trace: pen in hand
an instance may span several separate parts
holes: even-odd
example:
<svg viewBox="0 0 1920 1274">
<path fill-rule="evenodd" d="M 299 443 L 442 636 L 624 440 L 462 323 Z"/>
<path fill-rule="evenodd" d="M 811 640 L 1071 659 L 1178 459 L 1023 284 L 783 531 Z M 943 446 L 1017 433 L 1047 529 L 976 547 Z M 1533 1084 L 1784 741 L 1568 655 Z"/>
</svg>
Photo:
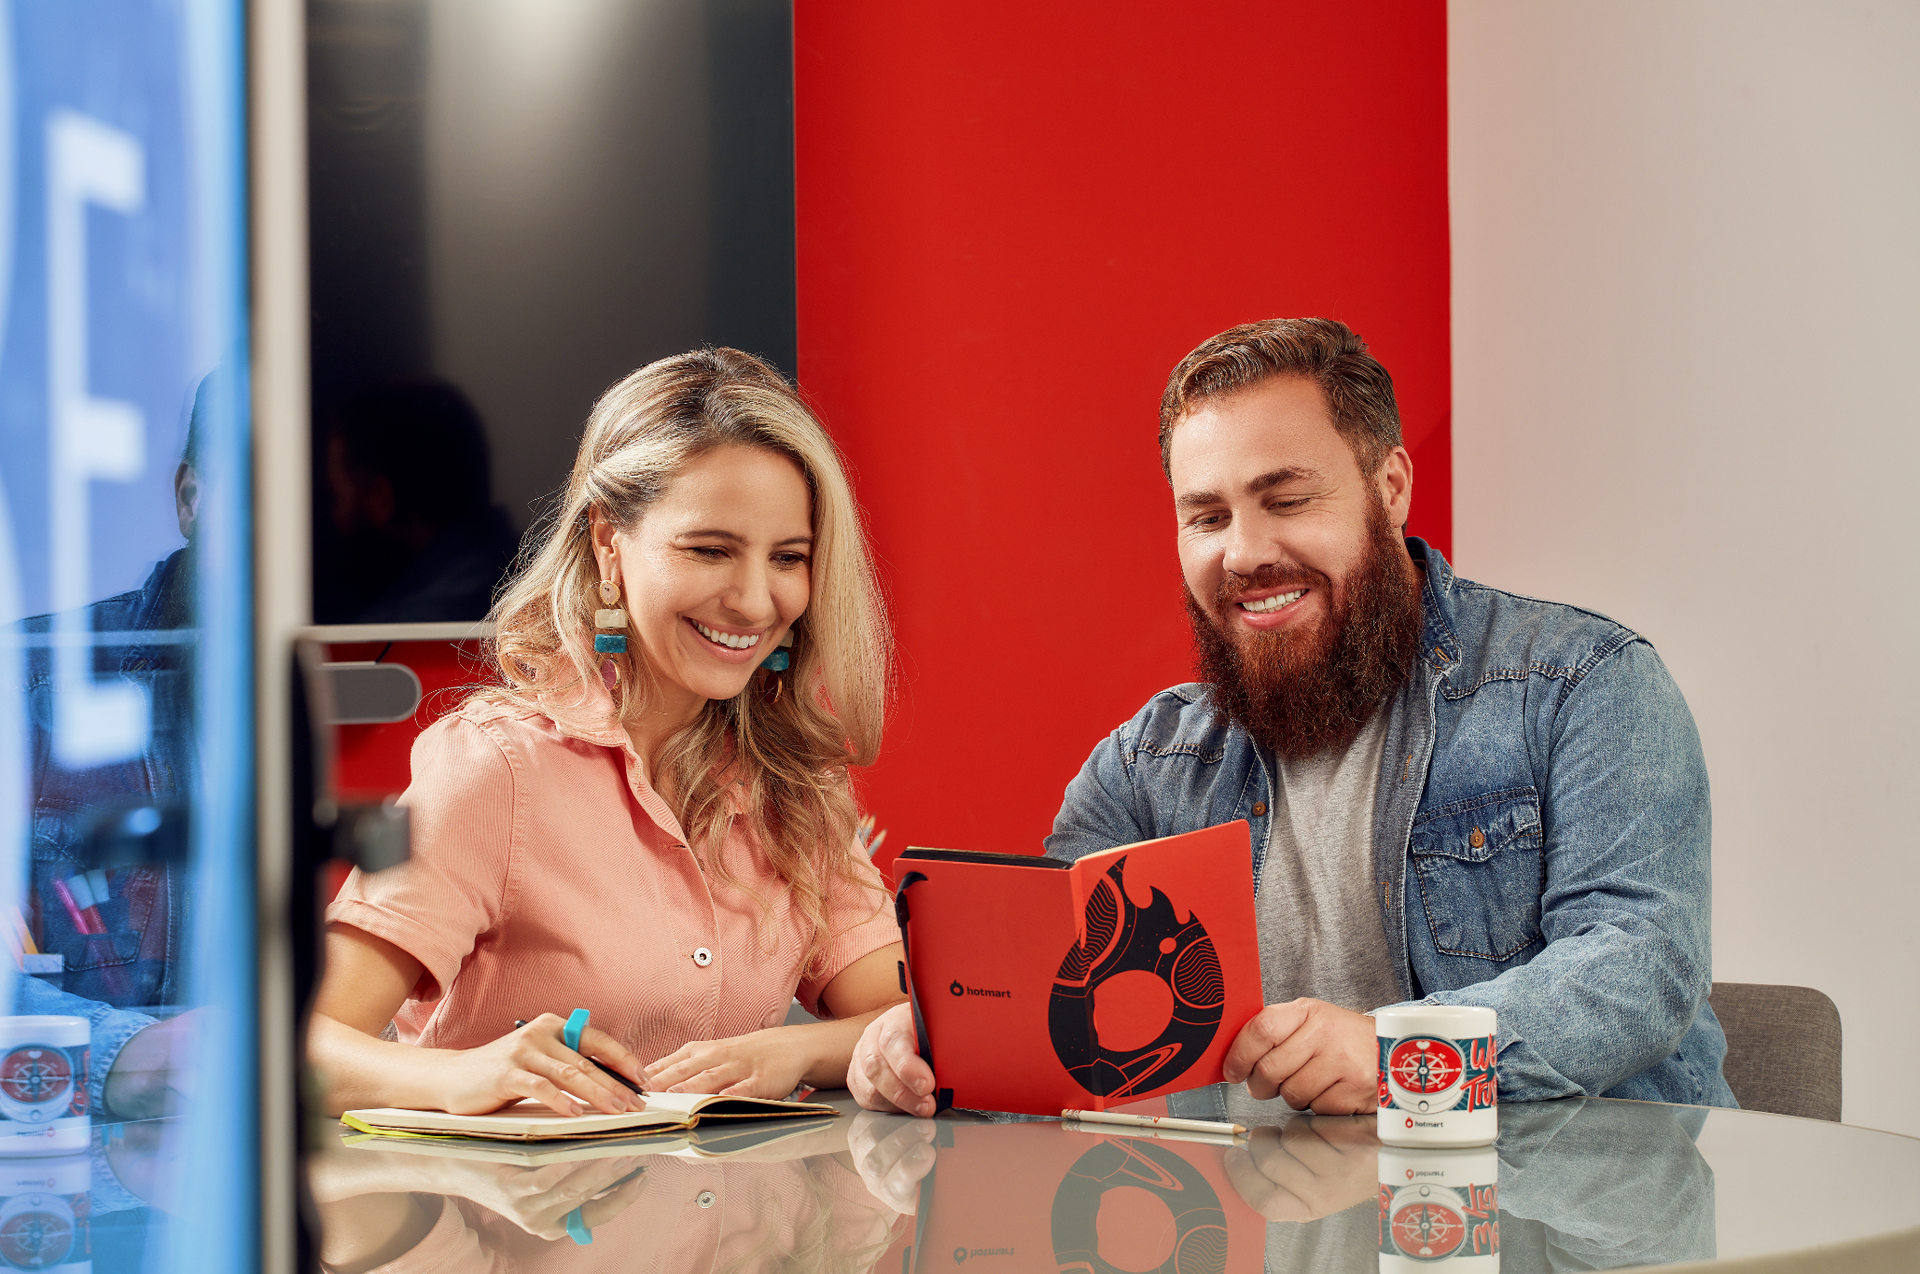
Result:
<svg viewBox="0 0 1920 1274">
<path fill-rule="evenodd" d="M 647 1089 L 607 1065 L 596 1057 L 585 1057 L 589 1062 L 601 1071 L 635 1094 L 645 1096 Z M 514 1020 L 514 1030 L 524 1028 L 527 1024 L 527 1020 Z"/>
</svg>

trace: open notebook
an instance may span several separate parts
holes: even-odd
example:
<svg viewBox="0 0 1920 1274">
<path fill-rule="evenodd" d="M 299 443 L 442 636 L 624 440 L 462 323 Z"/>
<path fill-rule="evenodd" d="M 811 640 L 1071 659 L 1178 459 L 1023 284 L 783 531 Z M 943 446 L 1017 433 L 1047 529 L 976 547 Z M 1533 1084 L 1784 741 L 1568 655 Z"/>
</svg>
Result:
<svg viewBox="0 0 1920 1274">
<path fill-rule="evenodd" d="M 800 1140 L 833 1126 L 831 1118 L 815 1117 L 721 1124 L 688 1130 L 656 1131 L 573 1140 L 503 1141 L 439 1135 L 365 1133 L 343 1128 L 341 1140 L 343 1147 L 507 1164 L 535 1168 L 554 1163 L 632 1156 L 666 1156 L 689 1159 L 715 1159 L 739 1157 L 784 1159 L 805 1152 L 814 1142 Z"/>
<path fill-rule="evenodd" d="M 596 1112 L 575 1116 L 561 1116 L 530 1099 L 486 1115 L 459 1115 L 436 1111 L 381 1108 L 349 1110 L 341 1121 L 358 1132 L 390 1137 L 453 1137 L 508 1141 L 546 1141 L 625 1136 L 640 1132 L 686 1130 L 706 1121 L 833 1116 L 839 1112 L 826 1104 L 707 1094 L 648 1092 L 645 1110 L 612 1115 Z"/>
</svg>

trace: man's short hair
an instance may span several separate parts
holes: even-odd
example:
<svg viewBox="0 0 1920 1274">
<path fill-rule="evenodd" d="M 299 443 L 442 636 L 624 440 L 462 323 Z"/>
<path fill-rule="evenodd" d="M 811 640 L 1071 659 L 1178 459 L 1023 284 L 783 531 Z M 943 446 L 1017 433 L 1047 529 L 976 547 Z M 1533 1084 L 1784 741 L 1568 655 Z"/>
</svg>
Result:
<svg viewBox="0 0 1920 1274">
<path fill-rule="evenodd" d="M 1161 403 L 1159 439 L 1163 468 L 1170 480 L 1170 445 L 1175 425 L 1205 401 L 1287 375 L 1312 379 L 1321 389 L 1337 432 L 1348 442 L 1363 474 L 1372 474 L 1403 439 L 1389 372 L 1367 352 L 1367 344 L 1341 321 L 1323 318 L 1269 319 L 1237 326 L 1206 340 L 1180 362 L 1171 374 Z"/>
</svg>

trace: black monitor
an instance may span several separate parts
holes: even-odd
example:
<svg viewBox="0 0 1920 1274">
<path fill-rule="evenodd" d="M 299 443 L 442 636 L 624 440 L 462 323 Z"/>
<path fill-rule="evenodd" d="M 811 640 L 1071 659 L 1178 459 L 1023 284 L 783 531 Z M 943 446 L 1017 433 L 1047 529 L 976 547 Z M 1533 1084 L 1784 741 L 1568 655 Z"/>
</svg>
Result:
<svg viewBox="0 0 1920 1274">
<path fill-rule="evenodd" d="M 791 10 L 788 0 L 308 0 L 309 142 L 314 460 L 314 621 L 325 624 L 479 620 L 502 567 L 567 473 L 590 403 L 616 379 L 647 361 L 705 344 L 735 345 L 795 372 L 795 315 Z"/>
</svg>

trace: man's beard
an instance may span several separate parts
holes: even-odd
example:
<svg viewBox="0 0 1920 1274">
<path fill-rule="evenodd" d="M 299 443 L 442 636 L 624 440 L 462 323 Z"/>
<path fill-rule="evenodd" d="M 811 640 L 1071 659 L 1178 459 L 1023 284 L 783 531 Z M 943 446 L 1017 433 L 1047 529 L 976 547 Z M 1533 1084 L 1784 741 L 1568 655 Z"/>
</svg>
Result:
<svg viewBox="0 0 1920 1274">
<path fill-rule="evenodd" d="M 1369 516 L 1369 542 L 1365 556 L 1347 580 L 1341 602 L 1313 629 L 1297 632 L 1286 629 L 1230 635 L 1186 592 L 1201 679 L 1211 684 L 1215 709 L 1283 759 L 1296 760 L 1349 746 L 1387 694 L 1399 687 L 1418 649 L 1423 616 L 1412 564 L 1400 538 L 1387 523 L 1384 507 L 1376 495 Z M 1253 591 L 1304 586 L 1334 597 L 1330 579 L 1323 572 L 1269 567 L 1249 576 L 1229 575 L 1215 598 L 1216 610 L 1226 615 L 1237 598 Z"/>
</svg>

